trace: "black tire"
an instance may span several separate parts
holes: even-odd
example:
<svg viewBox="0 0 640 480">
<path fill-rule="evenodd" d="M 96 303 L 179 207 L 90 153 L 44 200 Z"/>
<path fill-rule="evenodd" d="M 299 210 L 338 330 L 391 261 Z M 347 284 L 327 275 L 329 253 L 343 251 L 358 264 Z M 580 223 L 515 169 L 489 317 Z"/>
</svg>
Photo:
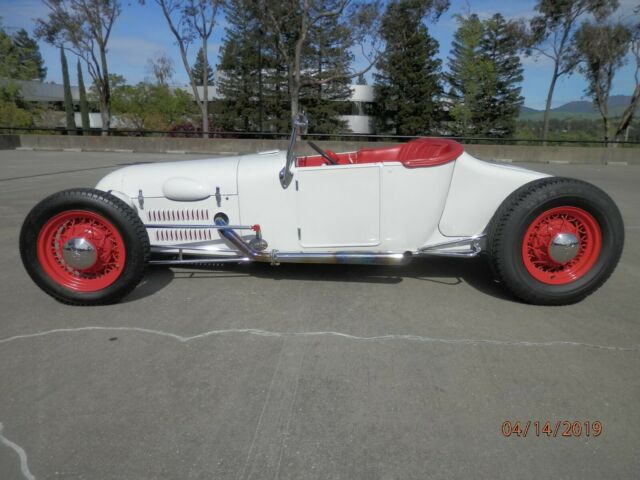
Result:
<svg viewBox="0 0 640 480">
<path fill-rule="evenodd" d="M 108 193 L 94 189 L 80 188 L 62 191 L 45 198 L 33 208 L 24 221 L 20 235 L 20 255 L 25 268 L 32 279 L 42 290 L 62 303 L 82 306 L 110 304 L 118 301 L 133 290 L 143 277 L 149 257 L 150 247 L 146 228 L 134 210 L 120 199 Z M 48 274 L 38 258 L 38 240 L 40 232 L 54 216 L 73 210 L 88 211 L 106 220 L 116 229 L 124 245 L 125 258 L 124 265 L 117 267 L 120 273 L 112 283 L 97 291 L 83 291 L 68 287 Z"/>
<path fill-rule="evenodd" d="M 498 280 L 517 297 L 527 303 L 542 305 L 564 305 L 578 302 L 598 289 L 612 274 L 621 256 L 624 242 L 624 225 L 619 210 L 611 198 L 603 191 L 588 183 L 570 178 L 552 177 L 537 180 L 524 185 L 509 196 L 498 209 L 489 227 L 488 234 L 488 250 L 491 266 Z M 555 207 L 576 207 L 588 213 L 596 221 L 601 233 L 601 246 L 592 266 L 583 274 L 576 279 L 564 284 L 549 284 L 534 277 L 527 268 L 523 259 L 523 242 L 528 228 L 541 214 Z"/>
</svg>

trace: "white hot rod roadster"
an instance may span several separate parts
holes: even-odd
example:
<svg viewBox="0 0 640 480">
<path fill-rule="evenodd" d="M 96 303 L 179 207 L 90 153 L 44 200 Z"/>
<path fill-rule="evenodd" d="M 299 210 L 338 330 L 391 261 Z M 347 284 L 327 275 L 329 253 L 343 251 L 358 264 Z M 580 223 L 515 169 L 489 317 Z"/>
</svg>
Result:
<svg viewBox="0 0 640 480">
<path fill-rule="evenodd" d="M 446 256 L 465 258 L 485 254 L 497 279 L 519 299 L 534 304 L 557 305 L 578 302 L 601 286 L 614 270 L 623 248 L 624 228 L 619 209 L 605 192 L 585 182 L 478 160 L 464 151 L 461 145 L 449 139 L 422 138 L 385 148 L 363 148 L 355 152 L 335 153 L 308 142 L 318 155 L 296 156 L 295 145 L 305 121 L 299 118 L 294 125 L 288 150 L 220 158 L 128 166 L 106 175 L 94 189 L 80 188 L 55 193 L 35 206 L 24 221 L 20 237 L 21 258 L 28 273 L 45 292 L 67 304 L 92 305 L 116 302 L 137 286 L 148 264 L 176 265 L 230 262 L 384 264 L 405 264 L 415 257 Z"/>
</svg>

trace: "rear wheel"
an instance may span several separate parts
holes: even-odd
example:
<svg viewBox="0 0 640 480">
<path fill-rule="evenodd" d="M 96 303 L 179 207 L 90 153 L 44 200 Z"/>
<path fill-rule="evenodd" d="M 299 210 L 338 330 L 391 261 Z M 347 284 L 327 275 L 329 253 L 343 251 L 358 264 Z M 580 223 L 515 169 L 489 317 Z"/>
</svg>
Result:
<svg viewBox="0 0 640 480">
<path fill-rule="evenodd" d="M 131 291 L 141 281 L 149 255 L 149 242 L 145 227 L 134 210 L 121 200 L 108 193 L 93 189 L 75 189 L 59 192 L 47 198 L 34 207 L 25 220 L 20 234 L 20 250 L 23 263 L 30 276 L 41 289 L 61 302 L 76 305 L 96 305 L 116 302 Z"/>
<path fill-rule="evenodd" d="M 497 211 L 489 230 L 489 255 L 494 272 L 507 289 L 525 302 L 544 305 L 560 305 L 574 303 L 581 300 L 599 288 L 612 273 L 620 258 L 624 241 L 624 227 L 619 210 L 607 194 L 593 185 L 577 180 L 553 177 L 541 179 L 523 186 L 508 197 Z"/>
</svg>

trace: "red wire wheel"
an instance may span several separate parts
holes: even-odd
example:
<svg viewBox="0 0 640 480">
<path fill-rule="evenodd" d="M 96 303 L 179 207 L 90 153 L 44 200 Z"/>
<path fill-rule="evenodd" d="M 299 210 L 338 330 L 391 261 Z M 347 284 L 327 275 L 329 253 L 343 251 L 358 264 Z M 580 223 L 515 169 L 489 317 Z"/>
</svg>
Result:
<svg viewBox="0 0 640 480">
<path fill-rule="evenodd" d="M 522 245 L 522 257 L 525 268 L 532 277 L 543 283 L 553 285 L 564 285 L 575 281 L 587 274 L 599 257 L 602 246 L 602 234 L 600 226 L 594 217 L 586 211 L 580 208 L 572 206 L 562 206 L 547 210 L 534 219 L 525 233 Z M 554 260 L 550 252 L 552 241 L 560 234 L 567 234 L 575 236 L 578 241 L 578 246 L 575 256 L 568 261 L 563 263 Z"/>
<path fill-rule="evenodd" d="M 114 225 L 102 216 L 94 212 L 83 210 L 69 210 L 58 214 L 46 222 L 38 234 L 37 243 L 37 258 L 44 271 L 59 285 L 78 292 L 95 292 L 106 288 L 113 284 L 123 272 L 126 256 L 123 238 Z M 64 247 L 78 241 L 85 250 L 79 254 L 84 256 L 82 260 L 74 261 L 73 251 Z"/>
</svg>

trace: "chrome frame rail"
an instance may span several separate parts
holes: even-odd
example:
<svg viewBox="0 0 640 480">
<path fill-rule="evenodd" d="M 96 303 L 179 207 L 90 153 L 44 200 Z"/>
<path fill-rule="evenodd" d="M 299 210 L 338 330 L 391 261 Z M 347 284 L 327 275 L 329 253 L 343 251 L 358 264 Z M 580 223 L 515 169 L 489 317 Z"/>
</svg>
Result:
<svg viewBox="0 0 640 480">
<path fill-rule="evenodd" d="M 255 250 L 233 229 L 237 226 L 227 225 L 221 220 L 216 220 L 214 228 L 218 229 L 220 236 L 234 246 L 237 250 L 228 251 L 229 255 L 208 253 L 206 257 L 184 258 L 184 251 L 202 251 L 204 256 L 207 252 L 206 244 L 189 246 L 188 244 L 157 246 L 151 247 L 158 253 L 177 254 L 178 259 L 169 259 L 151 260 L 149 264 L 162 265 L 181 265 L 211 263 L 240 263 L 256 261 L 278 265 L 282 263 L 362 264 L 369 265 L 403 265 L 409 263 L 413 257 L 441 256 L 450 257 L 474 257 L 481 253 L 486 247 L 486 235 L 484 234 L 442 243 L 421 248 L 414 254 L 408 251 L 403 253 L 395 252 L 378 252 L 372 253 L 359 251 L 331 252 L 299 252 L 259 251 Z M 459 247 L 467 247 L 469 250 L 450 250 Z M 253 229 L 253 227 L 242 226 L 243 229 Z M 189 255 L 198 255 L 198 253 L 189 253 Z M 177 228 L 186 228 L 182 226 Z"/>
</svg>

